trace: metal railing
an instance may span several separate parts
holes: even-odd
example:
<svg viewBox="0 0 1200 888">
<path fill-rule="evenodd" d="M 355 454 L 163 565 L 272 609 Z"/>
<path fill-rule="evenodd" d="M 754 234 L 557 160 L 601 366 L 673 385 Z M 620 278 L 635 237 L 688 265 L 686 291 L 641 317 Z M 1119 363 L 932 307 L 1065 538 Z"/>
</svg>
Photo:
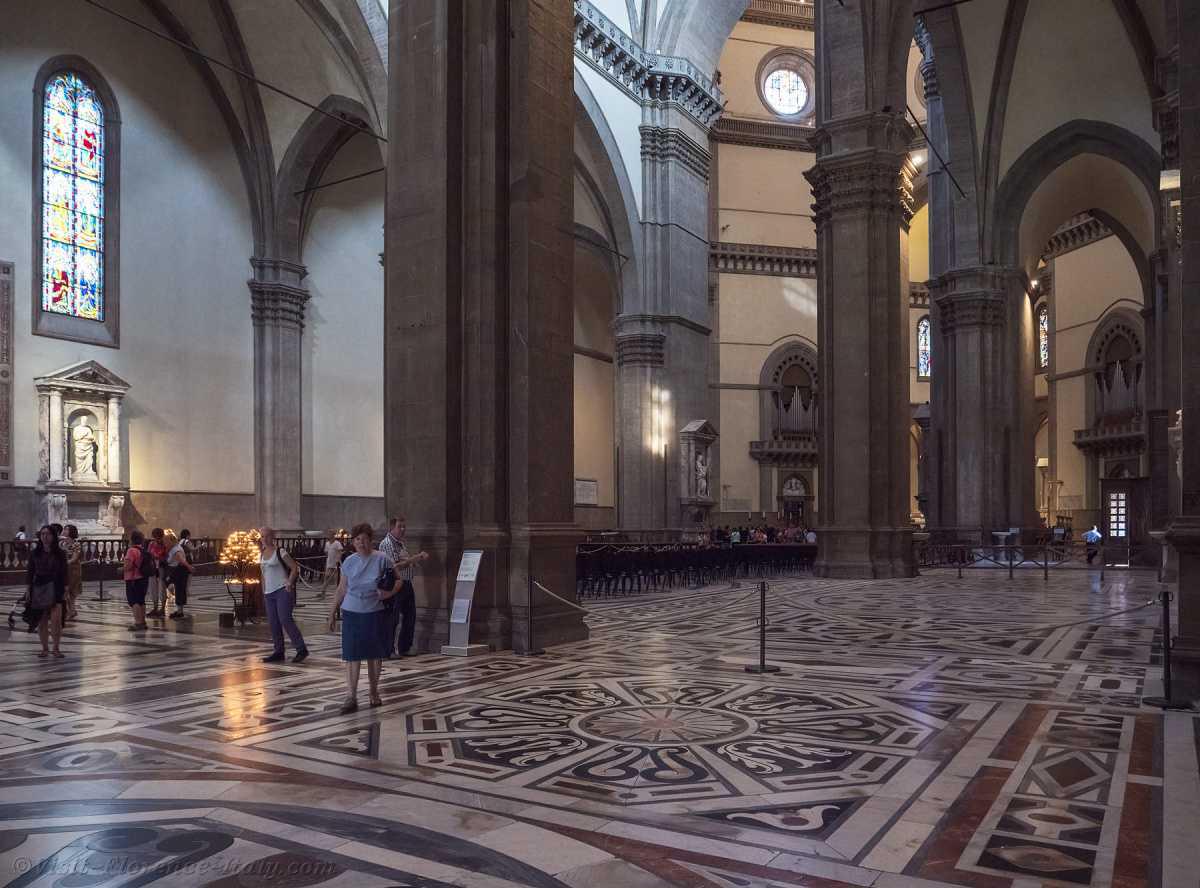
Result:
<svg viewBox="0 0 1200 888">
<path fill-rule="evenodd" d="M 918 567 L 923 570 L 942 569 L 956 569 L 961 579 L 964 570 L 1005 568 L 1012 579 L 1018 569 L 1039 569 L 1047 580 L 1050 570 L 1091 568 L 1099 570 L 1102 578 L 1109 571 L 1147 570 L 1157 572 L 1160 580 L 1163 573 L 1158 547 L 1109 542 L 1092 545 L 1082 542 L 1060 542 L 1000 545 L 952 544 L 925 543 L 917 546 L 916 557 Z"/>
</svg>

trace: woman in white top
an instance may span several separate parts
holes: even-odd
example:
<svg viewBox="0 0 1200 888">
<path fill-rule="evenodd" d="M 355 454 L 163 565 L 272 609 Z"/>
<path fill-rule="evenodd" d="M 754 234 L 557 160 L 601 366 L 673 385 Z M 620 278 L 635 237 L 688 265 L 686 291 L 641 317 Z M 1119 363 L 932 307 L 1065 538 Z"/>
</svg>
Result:
<svg viewBox="0 0 1200 888">
<path fill-rule="evenodd" d="M 184 608 L 187 604 L 188 594 L 188 585 L 190 577 L 194 570 L 188 558 L 182 541 L 175 538 L 173 534 L 167 534 L 165 538 L 168 549 L 167 555 L 165 559 L 167 580 L 173 585 L 175 594 L 176 611 L 169 615 L 171 619 L 185 618 Z"/>
<path fill-rule="evenodd" d="M 293 617 L 296 595 L 296 585 L 299 574 L 298 565 L 290 555 L 276 545 L 274 529 L 264 526 L 260 531 L 260 564 L 264 601 L 274 645 L 273 653 L 262 660 L 267 663 L 283 662 L 285 658 L 284 631 L 289 636 L 296 650 L 292 663 L 302 663 L 308 656 L 308 650 L 300 630 Z"/>
<path fill-rule="evenodd" d="M 388 631 L 389 623 L 382 601 L 393 597 L 400 589 L 402 581 L 396 576 L 392 560 L 384 553 L 374 550 L 372 526 L 366 523 L 355 526 L 352 533 L 355 552 L 343 561 L 334 609 L 330 615 L 330 631 L 334 631 L 338 607 L 342 614 L 342 658 L 347 664 L 348 699 L 341 709 L 342 714 L 357 711 L 357 689 L 361 662 L 367 660 L 371 707 L 383 705 L 377 689 L 383 660 L 392 646 Z"/>
</svg>

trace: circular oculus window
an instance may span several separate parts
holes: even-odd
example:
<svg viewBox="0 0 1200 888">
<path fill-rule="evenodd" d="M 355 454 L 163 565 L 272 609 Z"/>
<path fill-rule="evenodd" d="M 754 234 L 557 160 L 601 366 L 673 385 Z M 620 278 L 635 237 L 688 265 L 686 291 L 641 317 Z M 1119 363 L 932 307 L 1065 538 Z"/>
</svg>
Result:
<svg viewBox="0 0 1200 888">
<path fill-rule="evenodd" d="M 812 115 L 815 97 L 813 86 L 813 64 L 807 56 L 790 49 L 781 49 L 768 54 L 760 64 L 757 78 L 760 98 L 763 103 L 773 114 L 790 121 L 799 121 Z"/>
</svg>

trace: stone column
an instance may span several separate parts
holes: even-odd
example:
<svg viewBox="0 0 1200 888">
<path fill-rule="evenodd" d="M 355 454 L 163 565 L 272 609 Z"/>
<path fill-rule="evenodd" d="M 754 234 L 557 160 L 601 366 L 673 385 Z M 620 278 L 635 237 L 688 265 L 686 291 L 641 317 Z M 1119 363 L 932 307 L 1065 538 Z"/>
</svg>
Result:
<svg viewBox="0 0 1200 888">
<path fill-rule="evenodd" d="M 61 482 L 64 478 L 64 434 L 62 393 L 58 390 L 52 390 L 49 394 L 49 481 L 54 482 Z"/>
<path fill-rule="evenodd" d="M 908 436 L 911 419 L 908 386 L 907 224 L 911 214 L 911 177 L 914 171 L 906 153 L 913 131 L 900 114 L 866 112 L 826 121 L 816 134 L 818 162 L 806 175 L 812 185 L 820 265 L 818 273 L 818 311 L 821 400 L 819 486 L 821 501 L 817 575 L 831 577 L 892 577 L 913 575 Z"/>
<path fill-rule="evenodd" d="M 644 200 L 642 234 L 644 247 L 639 305 L 627 304 L 615 323 L 617 339 L 627 343 L 628 362 L 618 366 L 620 461 L 619 527 L 632 529 L 681 527 L 683 520 L 679 472 L 667 468 L 678 464 L 678 433 L 689 420 L 709 419 L 714 398 L 708 384 L 712 345 L 708 277 L 709 177 L 712 159 L 708 149 L 708 129 L 674 103 L 647 106 L 640 129 Z M 715 465 L 709 480 L 719 486 L 719 470 Z"/>
<path fill-rule="evenodd" d="M 448 606 L 463 548 L 484 550 L 472 614 L 472 640 L 501 648 L 526 646 L 526 619 L 533 604 L 536 645 L 587 637 L 579 612 L 538 591 L 529 599 L 530 576 L 567 601 L 574 597 L 573 451 L 572 442 L 573 357 L 572 278 L 573 132 L 572 3 L 560 0 L 392 0 L 390 10 L 385 329 L 385 495 L 389 514 L 406 516 L 412 541 L 432 554 L 417 588 L 419 648 L 438 649 L 447 636 Z"/>
<path fill-rule="evenodd" d="M 928 504 L 929 500 L 929 439 L 931 432 L 931 421 L 927 407 L 922 407 L 914 420 L 921 432 L 918 448 L 918 456 L 917 501 L 916 505 L 925 517 L 927 526 L 929 522 Z"/>
<path fill-rule="evenodd" d="M 991 531 L 1031 525 L 1036 505 L 1033 499 L 1032 360 L 1032 318 L 1021 272 L 1014 269 L 987 266 L 947 271 L 931 282 L 931 298 L 936 307 L 935 322 L 942 351 L 935 372 L 942 374 L 940 413 L 943 423 L 939 437 L 938 485 L 940 498 L 937 530 L 966 543 L 991 543 Z"/>
<path fill-rule="evenodd" d="M 120 399 L 109 396 L 107 404 L 107 474 L 106 479 L 108 483 L 118 485 L 122 483 L 122 470 L 120 446 Z"/>
<path fill-rule="evenodd" d="M 308 291 L 300 285 L 307 272 L 303 266 L 280 259 L 251 258 L 254 276 L 249 282 L 254 336 L 255 432 L 255 465 L 257 512 L 260 523 L 282 530 L 301 529 L 302 439 L 301 417 L 302 413 L 301 347 Z"/>
<path fill-rule="evenodd" d="M 1180 298 L 1171 301 L 1178 306 L 1179 333 L 1185 345 L 1181 360 L 1180 389 L 1183 413 L 1182 444 L 1181 514 L 1173 521 L 1166 537 L 1179 553 L 1179 621 L 1176 645 L 1177 681 L 1176 697 L 1200 699 L 1200 421 L 1200 350 L 1194 345 L 1200 341 L 1200 59 L 1194 51 L 1179 52 L 1179 152 L 1181 179 L 1180 230 L 1177 236 L 1182 263 Z M 1178 7 L 1178 44 L 1180 48 L 1196 46 L 1200 39 L 1200 4 L 1179 2 Z"/>
</svg>

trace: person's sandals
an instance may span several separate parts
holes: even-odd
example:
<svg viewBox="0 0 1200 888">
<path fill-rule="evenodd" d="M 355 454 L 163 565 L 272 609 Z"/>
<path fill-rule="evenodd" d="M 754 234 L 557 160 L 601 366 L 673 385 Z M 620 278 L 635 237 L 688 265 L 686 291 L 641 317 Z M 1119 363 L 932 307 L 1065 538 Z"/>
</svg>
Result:
<svg viewBox="0 0 1200 888">
<path fill-rule="evenodd" d="M 57 659 L 62 659 L 66 657 L 60 650 L 56 650 L 52 652 L 52 656 Z"/>
<path fill-rule="evenodd" d="M 340 709 L 340 714 L 350 714 L 356 712 L 358 708 L 356 700 L 352 699 L 346 701 Z"/>
<path fill-rule="evenodd" d="M 384 703 L 378 693 L 372 692 L 370 695 L 370 707 L 378 707 Z"/>
<path fill-rule="evenodd" d="M 49 656 L 49 651 L 47 650 L 43 650 L 38 653 L 38 657 L 41 658 L 45 658 Z"/>
</svg>

